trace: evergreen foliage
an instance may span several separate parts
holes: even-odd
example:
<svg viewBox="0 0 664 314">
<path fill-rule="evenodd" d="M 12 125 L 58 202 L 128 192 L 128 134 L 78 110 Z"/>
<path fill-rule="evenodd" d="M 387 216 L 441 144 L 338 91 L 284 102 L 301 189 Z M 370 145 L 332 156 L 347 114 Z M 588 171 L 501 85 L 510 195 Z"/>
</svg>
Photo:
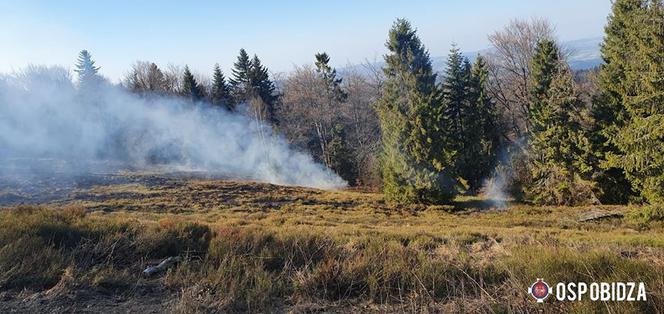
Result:
<svg viewBox="0 0 664 314">
<path fill-rule="evenodd" d="M 78 74 L 78 78 L 79 86 L 80 90 L 85 92 L 91 90 L 95 85 L 99 83 L 101 78 L 99 77 L 98 72 L 100 68 L 96 66 L 94 61 L 90 53 L 86 50 L 82 50 L 79 54 L 75 67 L 74 71 Z"/>
<path fill-rule="evenodd" d="M 352 185 L 354 185 L 357 178 L 357 173 L 356 168 L 353 162 L 352 152 L 350 150 L 347 143 L 346 133 L 343 124 L 336 124 L 332 131 L 331 140 L 327 146 L 329 163 L 329 167 L 342 178 Z"/>
<path fill-rule="evenodd" d="M 664 204 L 664 8 L 661 0 L 644 0 L 636 3 L 630 1 L 629 22 L 623 29 L 627 37 L 627 44 L 632 47 L 632 53 L 626 60 L 622 60 L 624 76 L 617 78 L 616 84 L 603 84 L 604 88 L 609 91 L 615 90 L 626 111 L 628 119 L 620 128 L 615 142 L 620 152 L 616 154 L 609 153 L 607 157 L 608 165 L 622 168 L 635 189 L 651 204 Z M 614 6 L 614 13 L 618 10 L 619 0 Z"/>
<path fill-rule="evenodd" d="M 183 82 L 182 91 L 182 95 L 190 99 L 194 102 L 199 101 L 203 98 L 203 96 L 201 88 L 191 72 L 187 66 L 185 66 L 182 82 Z"/>
<path fill-rule="evenodd" d="M 449 150 L 449 141 L 442 129 L 441 117 L 442 111 L 440 95 L 436 87 L 436 75 L 432 70 L 429 55 L 409 22 L 403 19 L 398 19 L 391 28 L 386 45 L 389 51 L 385 58 L 386 66 L 384 70 L 386 78 L 381 97 L 375 105 L 379 117 L 382 134 L 382 169 L 385 197 L 390 202 L 446 203 L 455 195 L 452 164 L 454 151 Z"/>
<path fill-rule="evenodd" d="M 233 96 L 235 103 L 241 103 L 247 101 L 248 94 L 250 89 L 250 81 L 251 61 L 249 56 L 245 49 L 240 49 L 238 60 L 234 63 L 234 67 L 232 71 L 232 76 L 229 80 Z"/>
<path fill-rule="evenodd" d="M 501 143 L 500 139 L 501 131 L 498 115 L 495 105 L 489 96 L 487 90 L 489 71 L 483 56 L 478 56 L 473 64 L 470 77 L 470 85 L 468 93 L 468 100 L 469 108 L 467 122 L 467 128 L 469 131 L 465 140 L 467 153 L 467 167 L 464 167 L 465 177 L 469 183 L 471 190 L 475 191 L 481 187 L 485 180 L 491 176 L 498 162 L 498 155 L 501 148 Z"/>
<path fill-rule="evenodd" d="M 337 77 L 336 69 L 332 68 L 329 64 L 330 59 L 327 53 L 317 53 L 315 56 L 316 60 L 315 63 L 317 72 L 320 76 L 326 86 L 326 89 L 331 96 L 327 97 L 340 102 L 345 101 L 348 95 L 341 89 L 342 78 Z"/>
<path fill-rule="evenodd" d="M 275 92 L 276 90 L 274 84 L 269 77 L 269 72 L 267 68 L 263 66 L 259 58 L 255 54 L 251 61 L 249 75 L 250 89 L 253 97 L 259 97 L 270 107 L 268 111 L 272 112 L 274 105 L 278 98 Z"/>
<path fill-rule="evenodd" d="M 446 75 L 441 85 L 444 103 L 444 120 L 447 124 L 443 127 L 452 140 L 452 149 L 458 152 L 455 162 L 455 171 L 467 184 L 470 192 L 476 192 L 482 187 L 483 181 L 489 177 L 496 164 L 499 141 L 499 130 L 494 106 L 487 94 L 486 87 L 488 72 L 484 59 L 480 56 L 476 61 L 475 65 L 471 66 L 467 58 L 463 57 L 457 47 L 453 47 L 448 57 Z"/>
<path fill-rule="evenodd" d="M 222 107 L 230 111 L 234 110 L 234 105 L 233 100 L 230 93 L 230 89 L 226 82 L 226 80 L 218 64 L 216 64 L 214 68 L 213 75 L 213 83 L 210 98 L 210 100 L 213 105 Z"/>
<path fill-rule="evenodd" d="M 593 167 L 588 163 L 592 153 L 590 142 L 581 126 L 583 105 L 577 95 L 572 77 L 568 67 L 560 58 L 558 49 L 555 43 L 549 40 L 541 40 L 538 45 L 531 66 L 533 70 L 530 85 L 531 101 L 530 122 L 532 126 L 529 141 L 529 158 L 532 177 L 525 190 L 527 198 L 538 204 L 571 205 L 594 203 L 598 201 L 595 195 L 596 187 L 591 179 Z"/>
<path fill-rule="evenodd" d="M 316 106 L 319 108 L 323 108 L 334 115 L 320 119 L 314 123 L 318 141 L 317 146 L 321 147 L 323 160 L 327 166 L 331 168 L 351 185 L 355 184 L 357 177 L 357 171 L 354 163 L 354 159 L 349 150 L 344 126 L 338 122 L 340 118 L 342 106 L 348 96 L 341 86 L 342 78 L 338 77 L 335 69 L 329 65 L 330 59 L 328 55 L 324 52 L 315 54 L 315 62 L 317 78 L 320 83 L 321 103 Z M 318 115 L 324 115 L 321 111 Z"/>
<path fill-rule="evenodd" d="M 273 82 L 269 79 L 269 70 L 264 66 L 256 55 L 251 59 L 245 50 L 241 49 L 237 60 L 232 71 L 233 76 L 230 80 L 230 85 L 235 104 L 246 103 L 249 107 L 250 113 L 254 115 L 256 119 L 268 122 L 274 122 L 274 111 L 279 97 L 276 93 L 276 89 Z"/>
<path fill-rule="evenodd" d="M 618 163 L 610 163 L 606 162 L 609 157 L 622 154 L 617 144 L 619 130 L 629 121 L 629 115 L 625 107 L 623 97 L 628 91 L 626 75 L 629 66 L 627 61 L 637 53 L 631 34 L 637 33 L 637 22 L 640 9 L 643 5 L 644 0 L 615 0 L 605 31 L 604 41 L 601 47 L 603 62 L 600 68 L 598 79 L 599 93 L 593 97 L 591 115 L 593 119 L 593 125 L 590 136 L 593 147 L 596 172 L 596 179 L 602 191 L 601 201 L 611 203 L 625 203 L 636 194 L 632 189 L 623 169 Z"/>
</svg>

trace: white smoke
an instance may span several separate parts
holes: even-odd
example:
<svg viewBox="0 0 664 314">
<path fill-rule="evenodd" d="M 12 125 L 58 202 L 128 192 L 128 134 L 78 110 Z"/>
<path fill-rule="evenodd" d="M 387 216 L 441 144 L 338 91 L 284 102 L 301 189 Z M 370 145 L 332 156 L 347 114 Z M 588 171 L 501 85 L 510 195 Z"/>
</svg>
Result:
<svg viewBox="0 0 664 314">
<path fill-rule="evenodd" d="M 505 178 L 502 173 L 497 172 L 490 178 L 485 180 L 483 184 L 483 191 L 484 195 L 491 204 L 496 207 L 503 208 L 507 206 L 508 195 L 505 192 Z"/>
<path fill-rule="evenodd" d="M 499 154 L 498 163 L 495 168 L 491 177 L 484 180 L 482 189 L 485 196 L 494 206 L 503 208 L 507 207 L 509 201 L 514 199 L 516 195 L 510 195 L 509 191 L 514 189 L 515 184 L 519 184 L 520 180 L 520 173 L 525 170 L 523 162 L 525 157 L 524 153 L 526 150 L 527 138 L 520 138 L 507 147 L 503 148 Z"/>
<path fill-rule="evenodd" d="M 68 71 L 59 67 L 32 66 L 20 72 L 9 75 L 0 75 L 0 165 L 7 169 L 9 165 L 35 168 L 38 160 L 47 160 L 51 168 L 61 165 L 68 171 L 98 170 L 99 164 L 116 170 L 129 169 L 139 170 L 204 171 L 230 177 L 286 185 L 295 185 L 331 189 L 345 186 L 345 182 L 325 167 L 314 162 L 310 156 L 291 149 L 284 138 L 275 134 L 269 126 L 256 122 L 244 115 L 230 112 L 201 103 L 196 104 L 174 97 L 142 97 L 129 93 L 120 87 L 103 82 L 90 93 L 80 93 L 72 82 Z"/>
</svg>

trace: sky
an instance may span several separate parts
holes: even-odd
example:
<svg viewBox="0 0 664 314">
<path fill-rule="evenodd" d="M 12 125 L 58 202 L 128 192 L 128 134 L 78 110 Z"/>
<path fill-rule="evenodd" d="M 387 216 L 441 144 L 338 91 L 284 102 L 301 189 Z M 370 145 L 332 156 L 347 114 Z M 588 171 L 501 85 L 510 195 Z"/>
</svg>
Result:
<svg viewBox="0 0 664 314">
<path fill-rule="evenodd" d="M 196 72 L 208 74 L 215 63 L 219 63 L 225 73 L 229 73 L 240 48 L 244 48 L 251 54 L 257 54 L 272 72 L 287 72 L 297 65 L 312 63 L 316 52 L 326 51 L 331 57 L 331 63 L 336 67 L 381 59 L 386 51 L 384 45 L 389 28 L 395 19 L 401 17 L 409 19 L 432 56 L 444 56 L 454 42 L 464 51 L 476 51 L 490 47 L 486 36 L 504 27 L 513 18 L 545 17 L 556 27 L 558 38 L 564 41 L 602 36 L 604 25 L 611 6 L 610 0 L 481 0 L 395 1 L 391 0 L 277 1 L 160 1 L 145 0 L 85 1 L 62 0 L 56 1 L 0 0 L 0 73 L 16 71 L 29 64 L 61 65 L 71 69 L 79 50 L 88 49 L 105 77 L 117 82 L 137 60 L 152 61 L 161 66 L 169 64 L 188 65 Z"/>
</svg>

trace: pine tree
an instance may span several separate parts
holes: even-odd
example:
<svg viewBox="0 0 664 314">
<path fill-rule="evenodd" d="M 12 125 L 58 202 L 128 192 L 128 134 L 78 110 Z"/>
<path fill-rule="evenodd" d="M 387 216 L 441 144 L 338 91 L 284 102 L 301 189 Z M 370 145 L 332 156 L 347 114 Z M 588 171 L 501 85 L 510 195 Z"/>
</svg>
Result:
<svg viewBox="0 0 664 314">
<path fill-rule="evenodd" d="M 222 107 L 230 111 L 232 111 L 234 108 L 233 100 L 230 94 L 230 90 L 227 84 L 224 76 L 218 64 L 215 64 L 213 74 L 213 84 L 210 99 L 213 105 Z"/>
<path fill-rule="evenodd" d="M 443 94 L 445 123 L 443 126 L 453 140 L 453 149 L 458 152 L 454 163 L 455 171 L 466 183 L 469 192 L 476 192 L 482 187 L 483 181 L 489 177 L 495 166 L 499 141 L 499 131 L 495 109 L 487 93 L 486 88 L 488 73 L 484 59 L 479 56 L 474 66 L 471 66 L 467 58 L 463 57 L 459 49 L 455 46 L 451 49 L 447 62 L 446 75 L 441 84 L 441 89 Z"/>
<path fill-rule="evenodd" d="M 261 120 L 268 122 L 274 122 L 274 110 L 278 97 L 275 92 L 275 88 L 274 83 L 270 80 L 268 70 L 267 68 L 263 66 L 259 58 L 255 54 L 250 62 L 250 66 L 248 74 L 249 89 L 248 92 L 249 97 L 253 98 L 251 106 L 254 112 L 259 115 Z"/>
<path fill-rule="evenodd" d="M 631 18 L 625 27 L 628 43 L 634 50 L 625 63 L 623 69 L 624 77 L 620 77 L 616 85 L 620 87 L 618 93 L 627 113 L 628 119 L 620 128 L 615 142 L 620 152 L 616 154 L 608 154 L 608 165 L 622 168 L 635 189 L 651 204 L 664 204 L 664 9 L 661 0 L 645 1 L 631 13 Z M 610 90 L 612 85 L 603 86 Z"/>
<path fill-rule="evenodd" d="M 468 132 L 466 132 L 465 144 L 466 156 L 468 156 L 467 163 L 463 168 L 465 173 L 464 177 L 467 181 L 472 191 L 476 191 L 481 187 L 485 180 L 491 176 L 498 161 L 498 154 L 500 147 L 500 137 L 501 131 L 498 121 L 498 115 L 494 104 L 488 94 L 487 88 L 489 72 L 485 61 L 482 56 L 478 56 L 472 67 L 472 71 L 470 77 L 470 85 L 467 96 L 468 100 L 468 108 L 465 121 Z"/>
<path fill-rule="evenodd" d="M 595 184 L 591 180 L 592 168 L 588 161 L 592 152 L 590 142 L 581 126 L 580 119 L 583 105 L 578 97 L 569 68 L 560 58 L 556 44 L 549 40 L 543 40 L 538 43 L 531 66 L 532 72 L 530 87 L 531 110 L 529 114 L 531 126 L 529 146 L 532 180 L 527 184 L 526 191 L 527 197 L 532 201 L 539 204 L 573 205 L 597 202 Z"/>
<path fill-rule="evenodd" d="M 471 67 L 469 61 L 461 53 L 455 44 L 450 51 L 446 65 L 445 76 L 441 84 L 443 98 L 445 122 L 441 127 L 445 129 L 452 140 L 452 148 L 458 153 L 454 163 L 455 172 L 465 181 L 468 189 L 476 192 L 480 187 L 482 178 L 478 177 L 476 161 L 480 154 L 479 147 L 482 135 L 479 131 L 479 123 L 475 106 L 475 101 L 471 95 Z"/>
<path fill-rule="evenodd" d="M 637 53 L 631 35 L 637 32 L 637 21 L 640 9 L 644 4 L 644 0 L 615 0 L 605 31 L 606 35 L 601 47 L 603 62 L 601 66 L 598 78 L 599 94 L 593 97 L 591 115 L 593 122 L 590 138 L 593 145 L 596 179 L 602 191 L 601 201 L 611 203 L 626 203 L 635 193 L 632 189 L 621 166 L 607 161 L 610 156 L 620 155 L 620 150 L 617 146 L 617 140 L 616 136 L 629 120 L 629 115 L 625 107 L 623 96 L 627 94 L 628 90 L 626 83 L 626 71 L 628 67 L 628 62 Z"/>
<path fill-rule="evenodd" d="M 352 153 L 347 145 L 347 142 L 345 130 L 342 124 L 336 124 L 332 131 L 331 140 L 327 146 L 329 162 L 329 167 L 336 173 L 350 184 L 354 185 L 357 178 L 357 173 L 356 168 L 352 161 L 353 159 Z"/>
<path fill-rule="evenodd" d="M 275 88 L 274 83 L 270 80 L 269 76 L 269 72 L 267 68 L 263 66 L 258 56 L 254 55 L 250 63 L 249 80 L 254 95 L 259 97 L 271 106 L 272 106 L 277 99 L 275 92 Z"/>
<path fill-rule="evenodd" d="M 185 66 L 183 77 L 183 81 L 182 96 L 189 98 L 193 102 L 200 101 L 203 97 L 201 89 L 199 85 L 187 66 Z"/>
<path fill-rule="evenodd" d="M 339 119 L 339 113 L 331 115 L 323 115 L 313 123 L 317 137 L 317 143 L 315 143 L 320 149 L 322 154 L 322 158 L 325 164 L 336 171 L 336 168 L 344 168 L 339 171 L 345 173 L 336 172 L 351 184 L 355 183 L 353 164 L 351 155 L 343 153 L 339 153 L 338 150 L 345 149 L 346 143 L 345 135 L 341 136 L 343 130 L 343 126 L 335 122 Z M 316 53 L 315 58 L 316 73 L 318 74 L 320 91 L 318 92 L 323 96 L 315 106 L 328 113 L 337 111 L 341 107 L 343 102 L 347 99 L 347 95 L 341 86 L 342 78 L 338 77 L 336 70 L 329 65 L 330 57 L 325 53 Z M 343 158 L 348 160 L 340 160 L 336 158 Z"/>
<path fill-rule="evenodd" d="M 93 89 L 99 83 L 101 78 L 99 77 L 98 72 L 100 68 L 96 66 L 94 61 L 90 53 L 86 50 L 82 50 L 79 55 L 74 71 L 78 73 L 78 77 L 79 87 L 81 91 L 87 92 Z"/>
<path fill-rule="evenodd" d="M 467 98 L 467 88 L 469 87 L 470 71 L 470 67 L 467 59 L 463 57 L 458 47 L 453 46 L 449 53 L 446 65 L 445 77 L 442 82 L 442 90 L 444 99 L 445 111 L 445 115 L 449 124 L 446 126 L 457 146 L 458 151 L 462 150 L 464 139 L 464 114 Z"/>
<path fill-rule="evenodd" d="M 551 83 L 556 76 L 560 68 L 559 51 L 557 46 L 552 40 L 541 40 L 538 45 L 532 59 L 531 68 L 529 117 L 531 128 L 531 134 L 544 131 L 548 126 L 549 120 L 551 113 L 546 111 L 555 110 L 549 104 L 549 92 L 551 88 Z"/>
<path fill-rule="evenodd" d="M 319 75 L 320 75 L 326 86 L 327 93 L 332 95 L 333 99 L 337 101 L 342 102 L 347 98 L 347 94 L 341 89 L 342 78 L 337 77 L 336 69 L 330 67 L 329 63 L 330 59 L 328 55 L 324 53 L 318 53 L 315 55 L 316 61 L 315 60 L 316 70 Z"/>
<path fill-rule="evenodd" d="M 382 134 L 382 150 L 381 163 L 386 201 L 394 202 L 444 203 L 450 200 L 455 193 L 451 163 L 454 153 L 448 149 L 449 140 L 441 129 L 441 102 L 439 93 L 436 87 L 436 76 L 433 72 L 429 55 L 409 22 L 403 19 L 398 19 L 391 28 L 386 45 L 389 51 L 385 58 L 386 65 L 384 71 L 386 78 L 382 95 L 375 105 L 379 117 Z"/>
<path fill-rule="evenodd" d="M 234 67 L 232 71 L 232 76 L 229 80 L 233 97 L 236 104 L 246 102 L 251 91 L 250 77 L 250 73 L 252 66 L 250 58 L 248 54 L 244 49 L 240 49 L 238 60 L 234 63 Z"/>
</svg>

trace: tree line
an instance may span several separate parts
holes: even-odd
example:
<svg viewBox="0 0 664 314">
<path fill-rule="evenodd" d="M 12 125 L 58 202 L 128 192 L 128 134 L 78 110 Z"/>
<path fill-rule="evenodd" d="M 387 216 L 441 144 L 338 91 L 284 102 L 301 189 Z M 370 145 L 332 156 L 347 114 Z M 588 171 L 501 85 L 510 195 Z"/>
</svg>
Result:
<svg viewBox="0 0 664 314">
<path fill-rule="evenodd" d="M 175 95 L 231 111 L 241 111 L 271 125 L 295 146 L 308 152 L 353 185 L 379 186 L 390 202 L 447 203 L 460 193 L 480 193 L 489 178 L 501 176 L 510 195 L 538 204 L 575 205 L 593 203 L 662 202 L 664 194 L 664 13 L 662 0 L 615 0 L 601 48 L 603 63 L 599 68 L 575 73 L 566 62 L 568 53 L 555 39 L 553 29 L 544 19 L 514 20 L 502 30 L 490 35 L 491 52 L 468 60 L 455 45 L 447 57 L 444 72 L 440 75 L 434 71 L 429 53 L 409 21 L 399 18 L 389 30 L 383 67 L 367 62 L 365 71 L 347 70 L 341 75 L 330 64 L 330 56 L 323 52 L 313 55 L 312 64 L 296 68 L 285 76 L 275 78 L 256 55 L 252 57 L 242 48 L 228 79 L 217 64 L 213 67 L 211 79 L 174 66 L 162 70 L 152 62 L 136 62 L 123 80 L 122 85 L 134 93 Z M 81 85 L 99 70 L 85 50 L 76 65 Z"/>
<path fill-rule="evenodd" d="M 548 25 L 539 19 L 531 23 L 515 21 L 503 31 L 490 37 L 496 49 L 490 60 L 490 70 L 484 70 L 482 57 L 472 67 L 452 49 L 445 77 L 438 85 L 428 53 L 407 20 L 397 20 L 390 31 L 387 44 L 384 90 L 377 106 L 381 123 L 384 190 L 388 199 L 405 202 L 445 203 L 463 189 L 459 184 L 459 178 L 467 180 L 471 190 L 477 187 L 477 178 L 484 178 L 496 163 L 496 144 L 513 151 L 506 163 L 511 172 L 510 183 L 522 198 L 540 204 L 624 203 L 630 201 L 662 202 L 664 192 L 664 122 L 662 114 L 664 110 L 664 13 L 662 1 L 636 0 L 614 1 L 601 50 L 604 62 L 596 72 L 595 89 L 583 96 L 566 61 L 566 54 L 556 42 Z M 489 81 L 482 80 L 489 72 Z"/>
</svg>

